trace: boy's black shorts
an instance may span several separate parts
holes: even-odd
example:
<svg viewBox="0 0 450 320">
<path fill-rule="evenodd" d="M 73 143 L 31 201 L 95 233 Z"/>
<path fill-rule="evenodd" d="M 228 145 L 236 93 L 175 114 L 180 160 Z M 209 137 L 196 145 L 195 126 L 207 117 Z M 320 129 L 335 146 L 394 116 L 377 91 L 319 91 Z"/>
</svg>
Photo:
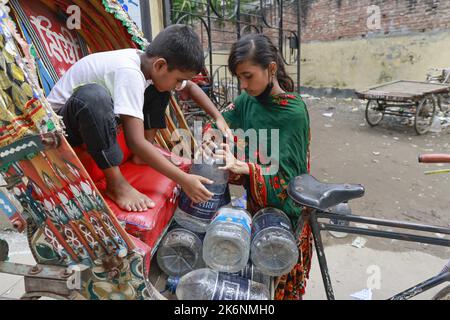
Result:
<svg viewBox="0 0 450 320">
<path fill-rule="evenodd" d="M 169 101 L 170 96 L 170 92 L 161 92 L 157 91 L 153 85 L 149 85 L 145 91 L 144 96 L 144 104 L 143 108 L 144 118 L 144 127 L 146 130 L 151 129 L 157 129 L 166 128 L 165 114 Z"/>
</svg>

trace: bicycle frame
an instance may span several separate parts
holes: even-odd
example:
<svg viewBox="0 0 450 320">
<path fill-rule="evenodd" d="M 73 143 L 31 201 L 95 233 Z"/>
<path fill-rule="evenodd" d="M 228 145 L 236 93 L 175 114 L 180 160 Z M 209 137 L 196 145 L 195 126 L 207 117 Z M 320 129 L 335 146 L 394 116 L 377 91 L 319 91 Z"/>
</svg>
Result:
<svg viewBox="0 0 450 320">
<path fill-rule="evenodd" d="M 325 212 L 310 208 L 308 210 L 304 210 L 298 222 L 298 226 L 297 230 L 302 230 L 304 223 L 309 222 L 311 227 L 315 246 L 326 294 L 328 300 L 335 300 L 334 293 L 328 268 L 325 253 L 321 235 L 321 231 L 326 230 L 344 232 L 354 234 L 401 240 L 418 243 L 423 243 L 444 246 L 450 246 L 450 240 L 427 236 L 423 236 L 407 233 L 367 229 L 359 227 L 334 225 L 328 223 L 320 222 L 319 219 L 332 219 L 369 224 L 379 226 L 399 228 L 402 229 L 438 233 L 450 235 L 450 228 L 439 227 L 398 221 L 379 219 L 354 215 L 343 215 L 335 213 Z M 446 269 L 436 276 L 429 279 L 390 298 L 390 300 L 398 300 L 409 299 L 442 283 L 450 280 L 450 272 Z"/>
</svg>

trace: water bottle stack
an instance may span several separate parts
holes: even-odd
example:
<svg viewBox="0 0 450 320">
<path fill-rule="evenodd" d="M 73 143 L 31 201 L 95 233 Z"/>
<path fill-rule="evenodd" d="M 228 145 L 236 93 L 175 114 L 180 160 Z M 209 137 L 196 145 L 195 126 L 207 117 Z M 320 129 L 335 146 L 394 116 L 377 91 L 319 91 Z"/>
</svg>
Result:
<svg viewBox="0 0 450 320">
<path fill-rule="evenodd" d="M 263 273 L 270 276 L 280 276 L 291 271 L 297 262 L 299 255 L 291 223 L 287 215 L 282 211 L 275 208 L 264 208 L 257 212 L 253 219 L 252 231 L 251 254 L 251 259 L 254 265 Z"/>
<path fill-rule="evenodd" d="M 289 272 L 298 260 L 298 251 L 289 218 L 280 210 L 273 208 L 266 208 L 259 211 L 253 218 L 241 203 L 236 207 L 236 201 L 231 203 L 228 182 L 228 172 L 218 169 L 219 165 L 212 161 L 192 165 L 191 173 L 203 176 L 215 182 L 205 187 L 214 194 L 210 201 L 198 204 L 192 202 L 182 190 L 180 197 L 179 204 L 174 216 L 175 221 L 161 242 L 157 255 L 157 262 L 163 272 L 173 279 L 170 292 L 175 290 L 178 300 L 270 300 L 271 277 L 280 276 Z"/>
<path fill-rule="evenodd" d="M 207 267 L 193 271 L 181 277 L 176 292 L 178 299 L 188 299 L 195 300 L 199 299 L 244 300 L 270 300 L 271 277 L 280 276 L 289 272 L 298 261 L 298 251 L 290 220 L 282 211 L 274 208 L 265 208 L 257 212 L 252 221 L 250 214 L 243 208 L 227 206 L 219 209 L 207 228 L 203 244 L 203 260 Z"/>
<path fill-rule="evenodd" d="M 187 196 L 183 190 L 181 191 L 179 203 L 174 215 L 174 220 L 167 233 L 161 241 L 157 253 L 157 261 L 160 268 L 163 272 L 169 276 L 176 277 L 182 276 L 191 271 L 204 267 L 203 256 L 202 252 L 203 248 L 203 240 L 207 227 L 210 223 L 212 218 L 219 208 L 227 205 L 231 202 L 228 181 L 229 172 L 217 169 L 220 166 L 212 161 L 204 161 L 201 163 L 195 163 L 192 165 L 190 173 L 203 176 L 215 182 L 211 185 L 204 185 L 208 190 L 214 194 L 211 200 L 203 203 L 195 203 Z"/>
</svg>

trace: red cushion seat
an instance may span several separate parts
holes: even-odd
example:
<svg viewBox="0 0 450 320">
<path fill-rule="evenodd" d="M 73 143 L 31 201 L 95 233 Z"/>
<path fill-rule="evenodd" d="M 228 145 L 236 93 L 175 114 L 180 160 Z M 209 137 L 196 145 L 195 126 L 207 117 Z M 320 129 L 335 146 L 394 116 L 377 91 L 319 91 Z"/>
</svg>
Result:
<svg viewBox="0 0 450 320">
<path fill-rule="evenodd" d="M 120 221 L 126 221 L 126 231 L 136 237 L 139 238 L 153 249 L 161 234 L 171 220 L 177 205 L 178 195 L 176 183 L 148 166 L 135 164 L 130 162 L 126 162 L 120 166 L 122 173 L 128 182 L 139 191 L 152 199 L 155 203 L 155 207 L 143 212 L 130 212 L 120 209 L 112 200 L 105 196 L 105 200 Z M 106 181 L 103 179 L 95 183 L 98 189 L 103 194 L 106 187 Z"/>
<path fill-rule="evenodd" d="M 106 182 L 102 172 L 87 152 L 84 146 L 74 148 L 80 160 L 103 196 L 108 205 L 120 221 L 126 222 L 126 231 L 132 235 L 140 239 L 151 248 L 152 252 L 154 253 L 155 246 L 162 233 L 167 227 L 172 218 L 178 202 L 179 188 L 176 183 L 149 166 L 145 165 L 138 165 L 130 161 L 131 153 L 126 144 L 122 130 L 119 130 L 118 141 L 124 154 L 124 158 L 120 167 L 122 173 L 129 183 L 139 191 L 152 199 L 155 203 L 155 207 L 143 212 L 129 212 L 121 209 L 110 199 L 104 193 Z M 181 169 L 187 172 L 190 167 L 190 161 L 184 158 L 177 157 L 159 147 L 157 147 L 161 153 L 167 157 L 174 156 Z"/>
</svg>

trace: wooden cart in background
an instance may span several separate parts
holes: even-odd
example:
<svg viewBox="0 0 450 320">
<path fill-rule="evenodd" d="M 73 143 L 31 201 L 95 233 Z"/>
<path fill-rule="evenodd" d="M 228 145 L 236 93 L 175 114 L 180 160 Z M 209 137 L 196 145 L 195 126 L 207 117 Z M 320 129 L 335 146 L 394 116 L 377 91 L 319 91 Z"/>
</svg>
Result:
<svg viewBox="0 0 450 320">
<path fill-rule="evenodd" d="M 442 95 L 447 95 L 450 91 L 450 84 L 442 84 L 414 81 L 400 80 L 376 86 L 364 91 L 356 91 L 358 98 L 368 100 L 365 112 L 365 116 L 367 121 L 370 126 L 375 126 L 379 124 L 385 115 L 389 115 L 414 119 L 414 130 L 420 135 L 428 132 L 435 118 L 438 107 L 438 98 Z"/>
</svg>

